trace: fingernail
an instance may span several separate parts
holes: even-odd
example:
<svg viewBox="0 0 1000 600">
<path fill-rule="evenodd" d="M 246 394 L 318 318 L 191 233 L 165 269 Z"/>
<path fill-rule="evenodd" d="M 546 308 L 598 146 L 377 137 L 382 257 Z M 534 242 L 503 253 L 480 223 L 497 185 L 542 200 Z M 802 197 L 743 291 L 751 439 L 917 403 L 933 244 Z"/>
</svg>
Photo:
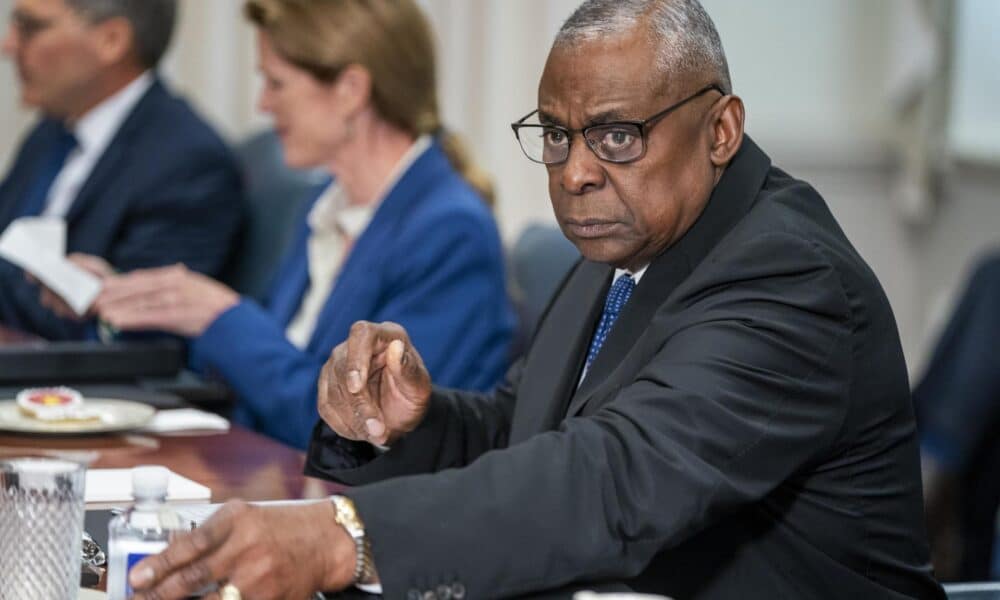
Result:
<svg viewBox="0 0 1000 600">
<path fill-rule="evenodd" d="M 133 569 L 129 577 L 131 585 L 134 587 L 142 587 L 152 581 L 154 574 L 151 567 L 146 566 L 141 568 Z"/>
<path fill-rule="evenodd" d="M 348 372 L 347 380 L 348 386 L 348 390 L 352 393 L 357 393 L 361 391 L 362 386 L 361 375 L 357 370 L 353 370 Z"/>
<path fill-rule="evenodd" d="M 385 433 L 385 427 L 378 419 L 371 418 L 366 421 L 366 430 L 371 438 L 379 438 Z"/>
</svg>

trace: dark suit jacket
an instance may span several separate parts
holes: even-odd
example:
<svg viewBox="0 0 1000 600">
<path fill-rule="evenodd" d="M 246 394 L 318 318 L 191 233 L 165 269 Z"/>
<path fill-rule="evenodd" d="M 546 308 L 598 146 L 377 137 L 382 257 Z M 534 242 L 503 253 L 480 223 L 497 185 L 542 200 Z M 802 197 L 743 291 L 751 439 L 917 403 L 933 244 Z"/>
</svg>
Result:
<svg viewBox="0 0 1000 600">
<path fill-rule="evenodd" d="M 220 316 L 190 347 L 195 366 L 215 370 L 236 390 L 239 396 L 237 419 L 294 447 L 305 449 L 318 416 L 316 405 L 316 381 L 332 349 L 347 338 L 351 325 L 358 320 L 395 321 L 405 326 L 436 382 L 476 390 L 490 390 L 498 383 L 509 364 L 508 353 L 514 320 L 505 289 L 503 254 L 497 228 L 488 207 L 453 168 L 436 142 L 412 164 L 380 205 L 368 226 L 355 242 L 327 298 L 307 347 L 301 351 L 286 339 L 285 330 L 298 311 L 309 284 L 307 243 L 310 231 L 305 215 L 301 220 L 298 233 L 278 273 L 265 307 L 247 299 Z"/>
<path fill-rule="evenodd" d="M 193 269 L 216 277 L 224 267 L 243 218 L 242 184 L 234 158 L 214 131 L 181 99 L 173 97 L 158 79 L 132 110 L 93 169 L 67 214 L 67 253 L 80 252 L 105 257 L 119 272 L 182 262 Z M 87 328 L 79 324 L 60 320 L 38 304 L 38 288 L 25 282 L 22 270 L 0 259 L 0 323 L 39 334 L 52 340 L 84 337 Z M 19 215 L 21 201 L 32 184 L 57 134 L 58 124 L 43 119 L 25 140 L 8 175 L 0 185 L 0 232 Z"/>
<path fill-rule="evenodd" d="M 582 261 L 569 276 L 544 316 L 528 352 L 496 393 L 484 396 L 435 388 L 426 420 L 387 453 L 366 463 L 347 452 L 361 446 L 336 439 L 327 427 L 317 428 L 307 470 L 360 486 L 350 491 L 370 536 L 376 564 L 388 597 L 401 599 L 444 583 L 464 585 L 467 598 L 508 597 L 573 582 L 620 580 L 636 590 L 687 598 L 943 598 L 930 568 L 923 524 L 917 446 L 904 362 L 891 309 L 874 275 L 854 250 L 813 188 L 779 171 L 751 140 L 746 139 L 692 230 L 650 264 L 579 390 L 575 386 L 613 272 L 609 266 Z"/>
</svg>

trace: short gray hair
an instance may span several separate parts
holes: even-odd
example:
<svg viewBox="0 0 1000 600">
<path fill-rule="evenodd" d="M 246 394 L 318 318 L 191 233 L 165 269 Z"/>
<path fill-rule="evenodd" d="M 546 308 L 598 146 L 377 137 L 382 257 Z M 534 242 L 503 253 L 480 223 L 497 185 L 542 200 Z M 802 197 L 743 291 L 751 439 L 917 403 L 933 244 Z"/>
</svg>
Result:
<svg viewBox="0 0 1000 600">
<path fill-rule="evenodd" d="M 663 73 L 709 73 L 714 80 L 704 83 L 717 83 L 727 94 L 733 92 L 727 60 L 715 25 L 698 0 L 586 0 L 565 22 L 556 37 L 555 46 L 571 45 L 629 32 L 638 25 L 645 24 L 658 53 L 657 65 Z"/>
<path fill-rule="evenodd" d="M 176 21 L 177 7 L 177 0 L 65 0 L 68 6 L 92 22 L 97 22 L 119 17 L 126 19 L 131 24 L 134 34 L 135 53 L 142 66 L 148 68 L 155 68 L 166 51 L 171 39 Z"/>
</svg>

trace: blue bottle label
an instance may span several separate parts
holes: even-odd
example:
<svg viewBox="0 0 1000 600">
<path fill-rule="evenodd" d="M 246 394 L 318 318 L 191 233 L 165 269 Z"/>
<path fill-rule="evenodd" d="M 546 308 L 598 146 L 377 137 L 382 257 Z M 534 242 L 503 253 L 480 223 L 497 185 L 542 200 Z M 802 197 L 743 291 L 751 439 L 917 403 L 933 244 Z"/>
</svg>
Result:
<svg viewBox="0 0 1000 600">
<path fill-rule="evenodd" d="M 126 558 L 125 582 L 126 598 L 133 596 L 133 590 L 128 580 L 128 574 L 136 564 L 152 554 L 147 553 L 129 553 Z"/>
</svg>

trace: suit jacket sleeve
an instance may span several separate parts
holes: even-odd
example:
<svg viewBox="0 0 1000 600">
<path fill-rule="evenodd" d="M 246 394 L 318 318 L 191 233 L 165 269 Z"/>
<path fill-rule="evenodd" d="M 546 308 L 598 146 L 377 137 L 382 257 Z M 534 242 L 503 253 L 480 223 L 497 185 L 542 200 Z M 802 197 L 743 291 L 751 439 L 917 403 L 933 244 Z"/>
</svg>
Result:
<svg viewBox="0 0 1000 600">
<path fill-rule="evenodd" d="M 469 240 L 467 228 L 442 229 L 429 251 L 399 255 L 393 266 L 400 274 L 389 273 L 378 305 L 370 307 L 368 319 L 404 323 L 424 357 L 430 371 L 450 382 L 473 384 L 480 373 L 481 360 L 498 346 L 503 354 L 507 345 L 495 342 L 497 318 L 477 318 L 479 306 L 497 306 L 496 294 L 503 295 L 502 263 L 498 255 L 491 263 L 481 242 L 464 243 Z M 304 448 L 318 419 L 316 386 L 320 371 L 333 347 L 302 351 L 287 341 L 283 325 L 253 302 L 245 301 L 216 320 L 192 345 L 195 363 L 217 370 L 236 390 L 240 400 L 265 432 L 296 447 Z M 316 335 L 336 343 L 346 339 L 351 322 L 340 319 L 327 323 L 319 322 Z M 490 386 L 499 375 L 500 364 L 494 365 Z M 504 355 L 496 362 L 503 364 Z"/>
<path fill-rule="evenodd" d="M 774 232 L 705 260 L 696 284 L 688 281 L 682 293 L 687 310 L 657 314 L 649 326 L 663 332 L 662 344 L 638 376 L 590 415 L 565 419 L 558 428 L 501 450 L 463 456 L 473 461 L 462 468 L 379 481 L 350 491 L 371 538 L 375 561 L 388 598 L 404 598 L 410 589 L 431 589 L 439 583 L 462 582 L 469 597 L 508 596 L 573 581 L 619 579 L 638 574 L 657 552 L 668 549 L 765 495 L 834 443 L 847 411 L 852 327 L 846 292 L 831 262 L 810 241 Z M 444 430 L 448 448 L 458 447 L 464 431 L 486 432 L 481 412 L 456 406 L 480 403 L 481 399 L 453 396 L 448 411 L 463 423 Z M 381 458 L 344 474 L 344 481 L 363 481 L 356 472 L 375 469 L 397 452 L 420 452 L 423 448 L 401 444 Z M 517 398 L 518 403 L 550 399 Z"/>
<path fill-rule="evenodd" d="M 484 453 L 507 445 L 514 402 L 514 391 L 520 378 L 521 366 L 518 362 L 509 371 L 503 383 L 491 394 L 464 392 L 434 387 L 428 412 L 418 428 L 397 442 L 391 450 L 376 457 L 368 443 L 346 441 L 335 433 L 323 422 L 317 423 L 309 449 L 305 471 L 307 475 L 329 478 L 350 485 L 360 485 L 403 475 L 434 472 L 469 464 Z"/>
<path fill-rule="evenodd" d="M 96 339 L 96 329 L 89 323 L 60 318 L 39 303 L 40 289 L 36 284 L 30 283 L 21 267 L 0 259 L 0 321 L 14 328 L 34 333 L 50 340 L 66 340 L 88 338 Z"/>
</svg>

